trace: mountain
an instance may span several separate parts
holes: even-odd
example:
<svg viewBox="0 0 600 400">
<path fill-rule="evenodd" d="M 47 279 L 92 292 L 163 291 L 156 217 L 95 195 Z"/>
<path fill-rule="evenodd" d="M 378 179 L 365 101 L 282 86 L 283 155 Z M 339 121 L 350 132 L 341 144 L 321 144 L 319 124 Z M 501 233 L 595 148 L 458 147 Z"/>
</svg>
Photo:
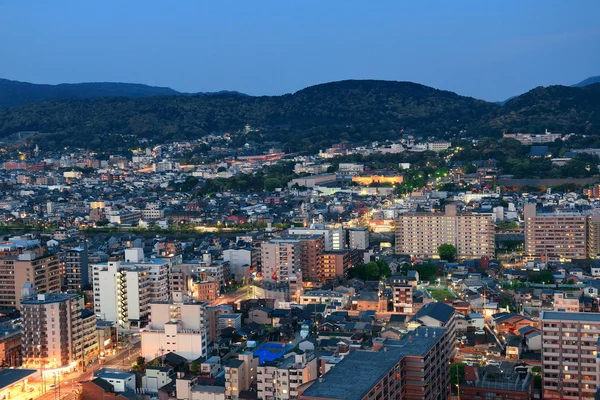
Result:
<svg viewBox="0 0 600 400">
<path fill-rule="evenodd" d="M 587 86 L 593 84 L 600 83 L 600 76 L 593 76 L 595 77 L 590 77 L 576 84 L 572 85 L 572 87 L 582 87 Z"/>
<path fill-rule="evenodd" d="M 21 105 L 47 101 L 83 99 L 106 97 L 130 97 L 134 98 L 155 96 L 174 95 L 180 93 L 172 89 L 164 87 L 155 87 L 141 84 L 121 83 L 88 83 L 66 84 L 51 85 L 47 84 L 35 84 L 31 83 L 0 79 L 0 109 L 16 107 Z"/>
<path fill-rule="evenodd" d="M 356 142 L 397 138 L 403 131 L 425 136 L 450 137 L 461 134 L 472 136 L 499 136 L 504 131 L 518 130 L 542 133 L 545 128 L 558 132 L 596 133 L 600 128 L 600 84 L 577 88 L 559 86 L 541 87 L 510 100 L 504 106 L 409 82 L 366 80 L 349 80 L 312 86 L 294 93 L 280 96 L 243 96 L 227 93 L 207 95 L 180 95 L 139 98 L 116 97 L 36 103 L 0 111 L 0 137 L 23 131 L 38 131 L 48 133 L 36 141 L 42 148 L 62 148 L 68 146 L 110 150 L 120 147 L 138 147 L 141 138 L 156 142 L 191 139 L 213 132 L 239 131 L 247 124 L 261 128 L 239 140 L 260 142 L 277 141 L 283 143 L 286 150 L 297 151 L 321 148 L 341 140 Z"/>
<path fill-rule="evenodd" d="M 493 129 L 509 129 L 514 131 L 531 132 L 541 132 L 546 128 L 553 132 L 597 134 L 600 128 L 600 84 L 594 84 L 582 87 L 573 87 L 559 86 L 539 87 L 506 102 L 498 114 L 485 123 Z"/>
</svg>

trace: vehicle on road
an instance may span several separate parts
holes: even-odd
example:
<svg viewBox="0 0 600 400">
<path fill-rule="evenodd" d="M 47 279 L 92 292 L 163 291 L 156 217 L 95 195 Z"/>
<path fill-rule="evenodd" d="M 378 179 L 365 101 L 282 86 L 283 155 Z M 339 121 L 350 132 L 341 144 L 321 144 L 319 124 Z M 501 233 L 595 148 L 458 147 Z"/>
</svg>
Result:
<svg viewBox="0 0 600 400">
<path fill-rule="evenodd" d="M 500 363 L 497 361 L 493 360 L 489 360 L 485 363 L 489 366 L 493 366 L 500 367 Z"/>
<path fill-rule="evenodd" d="M 485 330 L 481 329 L 479 329 L 474 332 L 477 335 L 482 335 L 486 334 Z"/>
</svg>

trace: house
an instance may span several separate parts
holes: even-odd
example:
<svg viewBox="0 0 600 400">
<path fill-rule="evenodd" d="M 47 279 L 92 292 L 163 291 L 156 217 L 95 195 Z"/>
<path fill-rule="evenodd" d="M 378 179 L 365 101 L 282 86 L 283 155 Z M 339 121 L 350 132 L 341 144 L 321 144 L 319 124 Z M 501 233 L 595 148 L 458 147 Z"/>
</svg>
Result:
<svg viewBox="0 0 600 400">
<path fill-rule="evenodd" d="M 485 319 L 483 315 L 478 313 L 472 313 L 467 315 L 467 324 L 468 328 L 470 328 L 474 330 L 479 330 L 484 329 L 485 325 Z"/>
<path fill-rule="evenodd" d="M 82 383 L 82 397 L 86 399 L 93 400 L 107 400 L 111 399 L 120 400 L 126 400 L 130 398 L 129 394 L 135 394 L 134 392 L 126 393 L 120 393 L 115 391 L 114 385 L 100 378 L 95 378 L 95 379 Z"/>
<path fill-rule="evenodd" d="M 492 324 L 494 328 L 497 333 L 515 333 L 521 328 L 532 325 L 535 325 L 534 321 L 530 318 L 518 314 L 512 313 L 502 313 L 496 318 L 492 317 Z"/>
<path fill-rule="evenodd" d="M 513 336 L 507 339 L 505 349 L 506 347 L 506 357 L 510 359 L 514 359 L 518 360 L 522 351 L 522 342 L 520 336 Z"/>
<path fill-rule="evenodd" d="M 539 330 L 535 330 L 537 331 L 532 331 L 526 334 L 525 337 L 526 345 L 528 350 L 533 351 L 541 350 L 542 346 L 542 336 Z"/>
<path fill-rule="evenodd" d="M 246 320 L 247 323 L 256 323 L 262 325 L 272 325 L 273 320 L 271 315 L 273 311 L 273 309 L 266 307 L 260 306 L 260 307 L 253 309 L 248 312 L 248 316 Z"/>
<path fill-rule="evenodd" d="M 142 378 L 142 387 L 152 393 L 157 393 L 160 388 L 172 382 L 175 376 L 175 372 L 171 367 L 165 366 L 147 366 L 145 375 Z"/>
<path fill-rule="evenodd" d="M 387 339 L 390 339 L 397 340 L 401 338 L 403 334 L 398 330 L 394 328 L 387 328 L 385 329 L 379 333 L 379 337 Z"/>
<path fill-rule="evenodd" d="M 429 327 L 446 327 L 451 324 L 454 320 L 455 309 L 449 305 L 439 302 L 433 302 L 435 303 L 430 303 L 422 307 L 410 320 L 411 323 L 415 323 Z"/>
</svg>

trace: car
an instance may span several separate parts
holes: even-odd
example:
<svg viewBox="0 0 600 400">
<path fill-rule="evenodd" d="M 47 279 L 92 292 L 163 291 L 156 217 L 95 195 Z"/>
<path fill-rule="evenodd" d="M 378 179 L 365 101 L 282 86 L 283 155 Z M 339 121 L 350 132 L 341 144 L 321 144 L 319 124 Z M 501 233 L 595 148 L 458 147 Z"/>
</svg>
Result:
<svg viewBox="0 0 600 400">
<path fill-rule="evenodd" d="M 479 329 L 474 332 L 477 335 L 482 335 L 486 334 L 485 330 L 481 329 Z"/>
<path fill-rule="evenodd" d="M 465 364 L 466 366 L 470 366 L 470 367 L 474 366 L 474 363 L 471 361 L 466 361 Z"/>
<path fill-rule="evenodd" d="M 497 361 L 493 360 L 489 360 L 485 363 L 489 366 L 493 366 L 500 367 L 500 363 Z"/>
</svg>

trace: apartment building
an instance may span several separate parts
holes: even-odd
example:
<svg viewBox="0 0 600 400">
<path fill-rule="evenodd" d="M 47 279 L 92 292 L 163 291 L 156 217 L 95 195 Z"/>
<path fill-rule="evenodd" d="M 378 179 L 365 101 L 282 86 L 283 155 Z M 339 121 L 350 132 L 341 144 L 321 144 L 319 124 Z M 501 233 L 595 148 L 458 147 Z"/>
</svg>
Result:
<svg viewBox="0 0 600 400">
<path fill-rule="evenodd" d="M 259 362 L 259 358 L 254 356 L 251 352 L 244 352 L 239 354 L 237 359 L 229 359 L 224 366 L 225 372 L 225 399 L 230 400 L 238 399 L 241 391 L 247 391 L 256 379 Z"/>
<path fill-rule="evenodd" d="M 300 242 L 300 262 L 303 281 L 319 282 L 323 281 L 323 254 L 325 243 L 323 235 L 287 235 L 282 238 L 284 239 L 297 240 Z"/>
<path fill-rule="evenodd" d="M 64 255 L 65 271 L 65 282 L 67 290 L 72 293 L 82 290 L 84 286 L 88 285 L 90 282 L 89 272 L 88 253 L 87 246 L 85 245 L 77 247 L 65 251 Z"/>
<path fill-rule="evenodd" d="M 19 367 L 22 363 L 22 334 L 21 327 L 14 325 L 10 322 L 6 323 L 0 324 L 0 365 L 7 367 Z"/>
<path fill-rule="evenodd" d="M 22 342 L 23 350 L 23 366 L 33 368 L 70 368 L 76 365 L 80 365 L 90 360 L 92 356 L 97 355 L 98 345 L 96 337 L 95 316 L 83 312 L 83 299 L 78 294 L 46 293 L 44 294 L 34 294 L 21 302 L 21 309 L 23 332 Z"/>
<path fill-rule="evenodd" d="M 38 293 L 60 292 L 61 286 L 61 264 L 58 254 L 50 254 L 45 246 L 41 245 L 39 241 L 20 238 L 12 238 L 6 242 L 0 242 L 0 307 L 20 309 L 21 289 L 26 282 L 32 282 Z"/>
<path fill-rule="evenodd" d="M 326 282 L 340 278 L 341 279 L 346 279 L 348 272 L 352 265 L 351 258 L 351 252 L 347 250 L 333 250 L 331 251 L 327 251 L 322 254 L 322 268 L 321 277 L 322 281 Z"/>
<path fill-rule="evenodd" d="M 493 257 L 495 253 L 495 230 L 493 221 L 489 216 L 466 213 L 457 213 L 456 205 L 446 205 L 445 213 L 411 213 L 401 214 L 396 221 L 396 253 L 410 255 L 414 257 L 438 257 L 438 247 L 443 244 L 452 244 L 457 248 L 457 258 L 479 258 L 483 256 Z"/>
<path fill-rule="evenodd" d="M 318 364 L 317 359 L 313 353 L 297 350 L 284 355 L 282 360 L 278 360 L 265 362 L 258 367 L 257 378 L 257 388 L 258 398 L 265 400 L 283 400 L 298 399 L 299 393 L 299 387 L 304 384 L 316 379 L 318 375 Z"/>
<path fill-rule="evenodd" d="M 404 399 L 450 399 L 450 371 L 451 349 L 455 344 L 444 328 L 430 328 L 420 327 L 398 340 L 378 339 L 374 344 L 374 351 L 353 351 L 334 366 L 319 379 L 315 381 L 299 395 L 299 400 L 356 400 L 377 399 L 381 400 Z"/>
<path fill-rule="evenodd" d="M 525 233 L 525 256 L 529 258 L 542 258 L 547 261 L 566 261 L 576 259 L 585 259 L 588 254 L 587 236 L 588 232 L 588 217 L 581 213 L 537 213 L 536 204 L 531 203 L 524 205 Z"/>
<path fill-rule="evenodd" d="M 182 292 L 174 292 L 173 301 L 155 302 L 150 305 L 151 311 L 148 326 L 141 334 L 142 343 L 141 354 L 147 361 L 171 352 L 175 353 L 191 361 L 201 357 L 206 357 L 208 353 L 208 344 L 207 335 L 208 323 L 207 304 L 194 301 L 185 297 Z"/>
<path fill-rule="evenodd" d="M 208 276 L 204 274 L 200 279 L 196 280 L 191 283 L 191 292 L 192 296 L 196 301 L 205 302 L 215 301 L 218 297 L 220 292 L 220 284 L 214 277 Z"/>
<path fill-rule="evenodd" d="M 446 141 L 436 141 L 432 142 L 428 142 L 427 145 L 427 150 L 431 151 L 438 152 L 449 149 L 451 147 L 451 143 Z"/>
<path fill-rule="evenodd" d="M 560 291 L 555 291 L 553 295 L 554 307 L 555 311 L 580 312 L 580 303 L 579 299 L 582 292 L 573 293 Z"/>
<path fill-rule="evenodd" d="M 597 353 L 599 349 L 598 340 L 600 333 L 600 313 L 588 313 L 549 311 L 543 311 L 541 317 L 542 339 L 542 365 L 543 395 L 544 399 L 593 399 L 600 385 L 600 366 L 597 362 Z"/>
<path fill-rule="evenodd" d="M 348 244 L 350 249 L 366 250 L 370 246 L 369 234 L 369 230 L 366 228 L 352 228 L 347 230 L 348 236 Z"/>
<path fill-rule="evenodd" d="M 150 311 L 150 290 L 151 282 L 147 268 L 130 265 L 122 265 L 119 260 L 110 260 L 105 264 L 93 264 L 94 311 L 97 317 L 107 321 L 116 322 L 123 327 L 141 327 L 146 324 Z"/>
<path fill-rule="evenodd" d="M 289 282 L 290 276 L 301 274 L 301 245 L 300 241 L 293 239 L 271 239 L 270 241 L 261 243 L 261 255 L 263 280 L 270 282 L 275 282 L 280 283 L 285 282 Z"/>
<path fill-rule="evenodd" d="M 393 285 L 393 302 L 394 312 L 401 313 L 412 314 L 413 310 L 413 289 L 412 285 L 408 284 L 399 284 L 401 283 Z"/>
</svg>

